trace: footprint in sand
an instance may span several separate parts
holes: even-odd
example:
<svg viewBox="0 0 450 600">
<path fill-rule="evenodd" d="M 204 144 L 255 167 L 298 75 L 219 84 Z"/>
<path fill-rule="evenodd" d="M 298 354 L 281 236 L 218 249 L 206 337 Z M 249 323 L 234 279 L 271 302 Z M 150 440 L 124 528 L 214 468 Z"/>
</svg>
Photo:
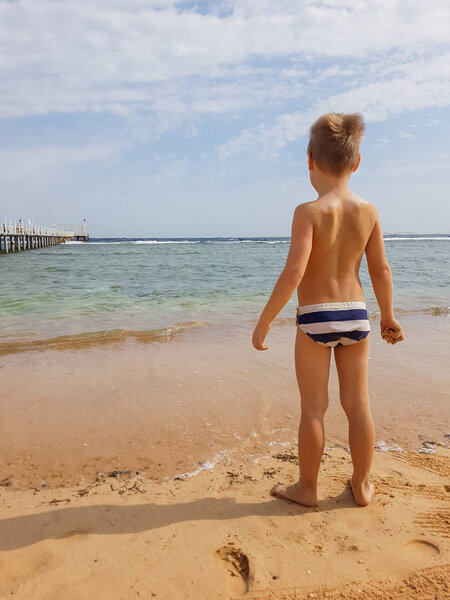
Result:
<svg viewBox="0 0 450 600">
<path fill-rule="evenodd" d="M 227 570 L 231 576 L 229 583 L 229 589 L 232 594 L 244 594 L 248 592 L 250 580 L 250 571 L 249 560 L 246 554 L 241 550 L 231 545 L 224 545 L 216 551 L 216 553 L 221 561 L 225 561 Z"/>
<path fill-rule="evenodd" d="M 413 545 L 416 548 L 420 548 L 422 552 L 424 552 L 429 555 L 440 554 L 440 548 L 434 543 L 424 539 L 413 539 L 406 544 L 409 546 Z"/>
<path fill-rule="evenodd" d="M 86 538 L 88 534 L 92 533 L 95 530 L 88 528 L 75 528 L 77 529 L 70 530 L 59 535 L 57 539 L 71 538 L 70 537 L 76 536 L 78 540 Z"/>
<path fill-rule="evenodd" d="M 272 518 L 268 516 L 261 516 L 260 519 L 264 525 L 266 525 L 271 528 L 273 529 L 277 529 L 279 527 L 278 526 Z"/>
</svg>

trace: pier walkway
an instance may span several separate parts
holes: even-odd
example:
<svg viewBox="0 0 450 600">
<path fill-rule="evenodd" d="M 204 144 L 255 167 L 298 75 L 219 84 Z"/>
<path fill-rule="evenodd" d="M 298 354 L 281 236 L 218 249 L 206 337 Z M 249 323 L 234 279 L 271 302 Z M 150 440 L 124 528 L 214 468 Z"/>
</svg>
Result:
<svg viewBox="0 0 450 600">
<path fill-rule="evenodd" d="M 5 254 L 57 245 L 69 241 L 88 241 L 89 239 L 85 223 L 68 225 L 54 225 L 50 227 L 37 225 L 30 219 L 23 221 L 21 219 L 17 220 L 5 219 L 0 224 L 0 252 Z"/>
</svg>

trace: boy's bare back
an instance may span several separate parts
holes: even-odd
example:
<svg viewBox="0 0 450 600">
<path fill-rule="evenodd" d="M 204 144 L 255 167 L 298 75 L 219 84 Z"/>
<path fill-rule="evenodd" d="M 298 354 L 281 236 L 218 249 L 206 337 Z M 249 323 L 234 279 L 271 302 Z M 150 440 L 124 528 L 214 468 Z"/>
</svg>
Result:
<svg viewBox="0 0 450 600">
<path fill-rule="evenodd" d="M 316 200 L 299 206 L 300 217 L 311 221 L 313 232 L 312 248 L 304 275 L 297 289 L 298 303 L 305 305 L 323 302 L 364 301 L 364 295 L 359 276 L 360 264 L 377 219 L 376 209 L 372 204 L 350 192 L 339 196 L 334 193 L 327 193 Z"/>
</svg>

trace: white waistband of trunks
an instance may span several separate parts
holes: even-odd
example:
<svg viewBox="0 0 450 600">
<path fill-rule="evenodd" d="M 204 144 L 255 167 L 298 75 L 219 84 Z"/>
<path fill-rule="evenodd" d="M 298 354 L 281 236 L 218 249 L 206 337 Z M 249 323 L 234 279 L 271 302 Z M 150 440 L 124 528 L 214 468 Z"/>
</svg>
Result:
<svg viewBox="0 0 450 600">
<path fill-rule="evenodd" d="M 308 305 L 297 306 L 297 314 L 302 314 L 327 310 L 343 310 L 362 309 L 366 309 L 366 302 L 356 301 L 354 302 L 340 302 L 320 303 L 316 304 Z"/>
</svg>

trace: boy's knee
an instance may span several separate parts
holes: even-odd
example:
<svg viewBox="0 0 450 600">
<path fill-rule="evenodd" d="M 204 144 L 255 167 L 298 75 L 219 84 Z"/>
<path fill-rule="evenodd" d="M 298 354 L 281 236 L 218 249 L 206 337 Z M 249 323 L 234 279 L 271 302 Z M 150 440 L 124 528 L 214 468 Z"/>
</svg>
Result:
<svg viewBox="0 0 450 600">
<path fill-rule="evenodd" d="M 328 409 L 328 399 L 318 399 L 313 403 L 302 403 L 302 407 L 301 409 L 302 415 L 307 415 L 311 417 L 323 417 Z"/>
<path fill-rule="evenodd" d="M 348 396 L 342 397 L 341 395 L 340 401 L 345 413 L 349 416 L 359 413 L 362 410 L 366 410 L 369 405 L 369 402 L 367 397 L 364 393 L 359 396 Z"/>
</svg>

